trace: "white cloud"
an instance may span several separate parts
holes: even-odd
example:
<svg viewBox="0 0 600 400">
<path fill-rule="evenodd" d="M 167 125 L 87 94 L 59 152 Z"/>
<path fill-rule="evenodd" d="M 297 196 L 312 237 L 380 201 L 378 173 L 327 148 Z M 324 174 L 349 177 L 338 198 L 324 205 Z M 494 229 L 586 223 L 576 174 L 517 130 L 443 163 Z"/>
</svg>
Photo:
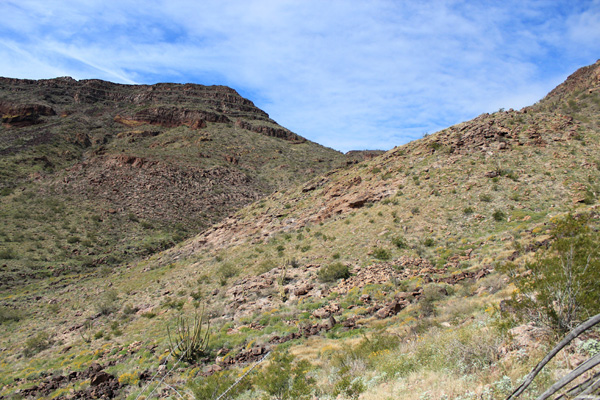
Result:
<svg viewBox="0 0 600 400">
<path fill-rule="evenodd" d="M 160 80 L 194 81 L 206 84 L 226 84 L 251 95 L 254 102 L 281 124 L 314 141 L 345 151 L 354 148 L 388 148 L 485 112 L 511 107 L 518 108 L 535 102 L 576 67 L 596 60 L 588 58 L 600 50 L 598 0 L 583 2 L 579 9 L 568 2 L 511 1 L 498 3 L 441 0 L 421 2 L 383 0 L 363 2 L 301 0 L 191 1 L 166 1 L 159 3 L 123 0 L 117 3 L 97 1 L 42 2 L 30 0 L 0 3 L 0 13 L 13 17 L 0 28 L 0 75 L 35 78 L 63 75 L 127 82 L 153 83 Z"/>
</svg>

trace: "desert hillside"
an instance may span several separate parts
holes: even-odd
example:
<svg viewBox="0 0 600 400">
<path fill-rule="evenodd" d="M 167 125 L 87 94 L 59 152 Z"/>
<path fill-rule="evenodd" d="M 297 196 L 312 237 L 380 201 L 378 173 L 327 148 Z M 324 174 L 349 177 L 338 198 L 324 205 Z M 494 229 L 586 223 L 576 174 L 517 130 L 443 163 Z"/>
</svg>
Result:
<svg viewBox="0 0 600 400">
<path fill-rule="evenodd" d="M 229 87 L 186 84 L 124 85 L 96 80 L 76 81 L 67 77 L 36 81 L 0 78 L 0 213 L 2 221 L 0 248 L 6 265 L 0 286 L 9 287 L 51 275 L 86 274 L 103 268 L 109 270 L 120 263 L 135 260 L 165 249 L 222 219 L 234 211 L 275 191 L 345 164 L 347 160 L 343 154 L 311 142 L 278 125 L 262 110 Z"/>
<path fill-rule="evenodd" d="M 505 399 L 564 334 L 564 325 L 543 324 L 534 306 L 521 311 L 511 297 L 527 294 L 527 278 L 536 274 L 536 259 L 550 264 L 562 240 L 577 239 L 581 249 L 596 249 L 600 190 L 600 61 L 581 69 L 536 104 L 519 110 L 497 110 L 380 154 L 342 155 L 308 142 L 275 124 L 229 89 L 190 87 L 189 91 L 207 91 L 210 101 L 186 113 L 166 113 L 161 105 L 116 107 L 102 115 L 113 131 L 106 141 L 94 132 L 94 112 L 70 114 L 45 102 L 4 117 L 3 138 L 23 128 L 33 142 L 13 141 L 6 150 L 38 143 L 41 124 L 76 115 L 80 124 L 70 137 L 83 137 L 79 144 L 66 141 L 63 150 L 80 154 L 59 173 L 41 168 L 31 177 L 36 152 L 6 151 L 1 162 L 16 166 L 6 176 L 4 204 L 37 204 L 42 212 L 21 217 L 12 213 L 13 226 L 5 226 L 1 244 L 3 284 L 0 294 L 0 398 L 182 398 L 215 399 L 231 387 L 225 399 Z M 102 226 L 118 216 L 137 228 L 114 240 L 125 250 L 130 240 L 144 240 L 159 224 L 166 220 L 185 225 L 188 233 L 144 258 L 119 257 L 109 268 L 70 270 L 8 285 L 3 283 L 43 264 L 48 272 L 60 265 L 55 261 L 30 260 L 16 238 L 21 233 L 34 254 L 49 253 L 45 241 L 53 241 L 66 252 L 60 263 L 77 258 L 85 245 L 79 223 L 88 214 L 71 212 L 69 207 L 88 207 L 90 224 Z M 521 399 L 534 399 L 559 378 L 600 352 L 598 329 L 586 332 L 547 367 Z M 203 223 L 189 224 L 190 210 L 177 214 L 178 202 L 205 178 L 227 216 L 195 234 Z M 140 182 L 153 172 L 162 177 L 138 193 L 139 198 L 101 196 L 114 190 L 125 192 L 130 179 Z M 83 82 L 91 88 L 78 96 L 83 99 L 103 97 L 108 103 L 122 101 L 120 96 L 98 90 L 99 82 Z M 172 86 L 155 85 L 131 92 L 130 102 L 168 91 Z M 268 153 L 238 148 L 245 141 L 271 146 Z M 595 309 L 593 301 L 568 322 L 573 326 Z M 74 198 L 73 206 L 51 205 L 57 194 Z M 590 250 L 590 270 L 598 269 L 597 250 Z M 19 96 L 27 96 L 29 83 L 20 82 Z M 99 227 L 92 241 L 108 241 Z M 178 181 L 182 192 L 162 190 Z M 597 295 L 588 278 L 582 290 Z M 203 154 L 206 143 L 222 144 Z M 57 153 L 47 161 L 59 166 Z M 33 231 L 51 225 L 55 231 Z M 217 200 L 206 197 L 206 208 Z M 296 185 L 278 186 L 288 179 Z M 87 144 L 100 150 L 86 152 Z M 169 125 L 176 115 L 179 126 Z M 547 271 L 538 281 L 551 278 Z"/>
</svg>

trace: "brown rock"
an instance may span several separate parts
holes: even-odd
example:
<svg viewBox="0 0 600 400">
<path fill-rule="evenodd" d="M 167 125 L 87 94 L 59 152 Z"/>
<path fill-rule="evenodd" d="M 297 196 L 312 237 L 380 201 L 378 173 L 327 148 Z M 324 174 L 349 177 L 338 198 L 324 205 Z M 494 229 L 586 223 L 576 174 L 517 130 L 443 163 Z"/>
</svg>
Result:
<svg viewBox="0 0 600 400">
<path fill-rule="evenodd" d="M 97 386 L 107 381 L 115 379 L 115 377 L 103 371 L 100 371 L 91 377 L 90 384 L 92 386 Z"/>
<path fill-rule="evenodd" d="M 314 311 L 313 310 L 312 316 L 314 316 L 316 318 L 323 319 L 328 318 L 331 314 L 332 313 L 328 310 L 324 308 L 321 308 Z"/>
<path fill-rule="evenodd" d="M 313 285 L 311 284 L 306 284 L 296 288 L 293 290 L 293 294 L 297 296 L 301 296 L 306 295 L 311 289 L 312 291 Z"/>
<path fill-rule="evenodd" d="M 333 328 L 337 322 L 333 316 L 330 316 L 326 322 L 322 325 L 325 330 L 329 330 L 333 329 Z"/>
</svg>

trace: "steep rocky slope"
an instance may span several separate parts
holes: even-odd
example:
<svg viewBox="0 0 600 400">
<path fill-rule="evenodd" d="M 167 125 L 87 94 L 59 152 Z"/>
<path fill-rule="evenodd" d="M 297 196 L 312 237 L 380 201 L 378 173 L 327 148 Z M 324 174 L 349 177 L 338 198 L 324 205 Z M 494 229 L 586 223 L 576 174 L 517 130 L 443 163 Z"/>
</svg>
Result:
<svg viewBox="0 0 600 400">
<path fill-rule="evenodd" d="M 34 81 L 0 78 L 0 197 L 3 226 L 0 230 L 0 257 L 6 260 L 4 285 L 33 277 L 111 265 L 163 249 L 221 219 L 236 209 L 278 189 L 344 164 L 346 159 L 342 154 L 315 144 L 278 125 L 252 103 L 227 87 L 186 84 L 122 85 L 96 80 L 77 81 L 67 78 Z"/>
<path fill-rule="evenodd" d="M 596 64 L 580 70 L 535 106 L 481 115 L 473 120 L 450 127 L 435 134 L 394 149 L 379 157 L 351 169 L 336 171 L 316 178 L 305 185 L 284 193 L 278 193 L 209 229 L 188 245 L 188 250 L 206 245 L 220 247 L 271 237 L 280 232 L 295 231 L 309 225 L 340 220 L 376 204 L 393 205 L 395 220 L 400 222 L 405 233 L 412 232 L 411 236 L 428 235 L 446 239 L 450 236 L 457 236 L 474 224 L 493 221 L 493 212 L 499 210 L 507 216 L 507 221 L 516 224 L 518 217 L 527 213 L 554 214 L 567 210 L 578 204 L 593 202 L 598 194 L 598 169 L 597 148 L 600 66 Z"/>
<path fill-rule="evenodd" d="M 317 398 L 502 399 L 538 361 L 551 341 L 547 331 L 531 324 L 516 326 L 499 315 L 500 305 L 514 290 L 497 268 L 507 262 L 523 263 L 549 244 L 549 232 L 556 218 L 568 212 L 591 214 L 596 225 L 600 186 L 600 66 L 600 62 L 579 71 L 534 106 L 482 115 L 344 169 L 332 170 L 298 186 L 283 189 L 248 206 L 179 245 L 140 261 L 79 282 L 75 277 L 49 277 L 43 284 L 21 287 L 0 299 L 5 317 L 0 345 L 4 371 L 2 397 L 18 392 L 26 397 L 78 398 L 101 393 L 119 398 L 148 396 L 155 386 L 162 397 L 194 396 L 188 382 L 223 393 L 220 383 L 233 381 L 271 350 L 287 351 L 303 361 L 304 383 Z M 211 320 L 210 341 L 206 355 L 186 364 L 169 356 L 167 328 L 176 329 L 179 315 L 192 321 L 194 314 L 202 312 Z M 582 343 L 597 343 L 597 331 L 575 345 L 542 377 L 545 384 L 581 363 L 587 354 Z M 275 379 L 260 365 L 247 378 L 240 399 L 266 396 L 261 384 Z M 144 170 L 145 161 L 116 158 L 106 162 L 135 164 Z M 532 398 L 545 387 L 541 385 L 531 393 Z"/>
</svg>

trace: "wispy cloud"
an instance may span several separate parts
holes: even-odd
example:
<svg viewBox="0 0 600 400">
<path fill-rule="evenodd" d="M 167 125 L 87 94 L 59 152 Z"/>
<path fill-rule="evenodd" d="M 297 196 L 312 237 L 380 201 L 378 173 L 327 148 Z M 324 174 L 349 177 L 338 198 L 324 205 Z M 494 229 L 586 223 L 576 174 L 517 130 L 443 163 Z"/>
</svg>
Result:
<svg viewBox="0 0 600 400">
<path fill-rule="evenodd" d="M 0 27 L 0 75 L 28 78 L 46 78 L 67 74 L 77 78 L 98 78 L 127 83 L 150 83 L 171 81 L 229 85 L 241 92 L 283 125 L 312 140 L 343 151 L 358 148 L 389 148 L 480 114 L 503 108 L 519 108 L 537 101 L 576 68 L 594 62 L 600 53 L 600 1 L 565 1 L 545 2 L 533 1 L 482 2 L 440 0 L 421 2 L 384 0 L 364 2 L 306 0 L 184 1 L 145 2 L 124 0 L 117 2 L 90 1 L 31 1 L 1 2 L 0 14 L 8 16 Z"/>
</svg>

